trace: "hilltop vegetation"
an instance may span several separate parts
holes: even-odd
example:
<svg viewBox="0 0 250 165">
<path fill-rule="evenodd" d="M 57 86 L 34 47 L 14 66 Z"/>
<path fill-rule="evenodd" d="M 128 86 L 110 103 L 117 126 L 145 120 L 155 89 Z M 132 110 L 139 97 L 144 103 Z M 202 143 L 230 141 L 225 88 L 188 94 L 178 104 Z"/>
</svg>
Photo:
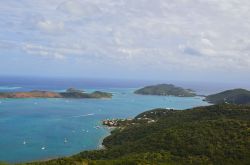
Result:
<svg viewBox="0 0 250 165">
<path fill-rule="evenodd" d="M 143 88 L 139 89 L 134 92 L 135 94 L 150 95 L 158 95 L 167 96 L 169 95 L 181 97 L 192 97 L 197 95 L 191 90 L 189 89 L 184 89 L 180 87 L 177 87 L 171 84 L 158 84 L 160 85 L 147 86 Z"/>
<path fill-rule="evenodd" d="M 105 92 L 97 91 L 90 93 L 80 92 L 82 91 L 76 90 L 71 89 L 69 90 L 68 90 L 65 92 L 60 93 L 60 94 L 62 97 L 63 98 L 112 98 L 112 94 L 110 93 Z"/>
<path fill-rule="evenodd" d="M 30 165 L 51 165 L 64 164 L 109 165 L 146 165 L 195 164 L 249 164 L 250 160 L 250 106 L 223 104 L 221 105 L 215 105 L 204 107 L 199 107 L 183 111 L 175 110 L 157 109 L 145 112 L 139 115 L 132 120 L 120 120 L 119 126 L 114 130 L 110 136 L 104 139 L 103 143 L 107 149 L 91 151 L 86 151 L 70 157 L 57 159 L 45 162 L 30 163 Z"/>
<path fill-rule="evenodd" d="M 0 98 L 111 98 L 112 96 L 112 94 L 110 93 L 98 91 L 96 91 L 92 93 L 86 93 L 83 91 L 77 89 L 71 88 L 70 88 L 65 91 L 67 92 L 61 92 L 43 91 L 38 91 L 38 90 L 27 92 L 0 92 Z"/>
<path fill-rule="evenodd" d="M 234 89 L 232 90 L 228 90 L 220 93 L 207 96 L 205 100 L 211 103 L 216 104 L 226 103 L 235 104 L 246 104 L 250 105 L 250 91 L 243 89 Z"/>
</svg>

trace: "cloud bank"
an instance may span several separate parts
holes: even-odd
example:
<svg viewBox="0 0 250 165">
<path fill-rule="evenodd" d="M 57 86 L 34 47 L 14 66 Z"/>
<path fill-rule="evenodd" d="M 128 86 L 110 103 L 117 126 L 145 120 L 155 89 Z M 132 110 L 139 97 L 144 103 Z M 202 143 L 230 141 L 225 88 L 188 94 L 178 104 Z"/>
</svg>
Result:
<svg viewBox="0 0 250 165">
<path fill-rule="evenodd" d="M 121 68 L 121 72 L 125 73 L 127 68 L 131 68 L 131 72 L 138 71 L 138 75 L 149 68 L 157 72 L 161 76 L 170 71 L 181 72 L 194 72 L 198 70 L 202 73 L 207 73 L 211 74 L 217 72 L 225 73 L 229 71 L 233 73 L 250 73 L 250 1 L 246 0 L 156 0 L 47 0 L 13 0 L 13 1 L 0 1 L 0 51 L 4 52 L 11 47 L 12 51 L 20 52 L 20 58 L 30 57 L 43 58 L 50 60 L 58 60 L 64 63 L 67 61 L 75 64 L 84 70 L 84 65 L 89 66 L 97 66 L 101 69 L 108 65 Z"/>
</svg>

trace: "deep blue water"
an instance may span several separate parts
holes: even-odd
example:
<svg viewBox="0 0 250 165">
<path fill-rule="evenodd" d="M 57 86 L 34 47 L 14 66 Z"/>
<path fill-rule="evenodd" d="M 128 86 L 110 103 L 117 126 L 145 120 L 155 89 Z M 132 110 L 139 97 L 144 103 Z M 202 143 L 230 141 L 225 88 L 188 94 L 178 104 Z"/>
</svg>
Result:
<svg viewBox="0 0 250 165">
<path fill-rule="evenodd" d="M 104 82 L 100 81 L 91 83 L 91 80 L 87 83 L 83 81 L 66 81 L 59 80 L 52 82 L 32 80 L 32 84 L 30 81 L 19 79 L 12 80 L 12 79 L 0 81 L 0 91 L 27 91 L 35 89 L 40 90 L 42 89 L 58 91 L 64 90 L 69 87 L 75 87 L 83 89 L 89 92 L 96 90 L 100 90 L 114 93 L 113 99 L 0 99 L 0 130 L 1 134 L 0 139 L 0 160 L 11 162 L 19 162 L 48 159 L 60 156 L 66 156 L 74 154 L 84 150 L 99 149 L 103 138 L 110 133 L 106 128 L 95 129 L 97 125 L 101 126 L 101 120 L 108 118 L 131 118 L 144 111 L 160 107 L 167 108 L 184 109 L 202 105 L 208 105 L 203 101 L 201 97 L 185 98 L 158 96 L 143 96 L 132 94 L 135 89 L 131 87 L 143 84 L 137 83 L 118 84 L 113 82 Z M 67 143 L 64 143 L 65 139 L 67 139 Z M 45 147 L 44 151 L 41 147 Z M 25 140 L 26 144 L 23 144 Z"/>
</svg>

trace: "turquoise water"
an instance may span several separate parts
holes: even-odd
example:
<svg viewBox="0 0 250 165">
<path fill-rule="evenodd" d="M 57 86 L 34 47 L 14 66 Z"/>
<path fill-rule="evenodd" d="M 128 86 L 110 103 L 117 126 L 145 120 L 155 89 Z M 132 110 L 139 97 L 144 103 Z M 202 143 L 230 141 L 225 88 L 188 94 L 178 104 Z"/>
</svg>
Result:
<svg viewBox="0 0 250 165">
<path fill-rule="evenodd" d="M 130 88 L 109 88 L 100 90 L 114 93 L 114 97 L 111 99 L 28 99 L 0 99 L 0 130 L 1 134 L 0 139 L 0 160 L 11 162 L 23 162 L 53 158 L 60 156 L 66 156 L 74 154 L 84 150 L 100 149 L 101 142 L 104 137 L 109 135 L 109 131 L 103 127 L 99 129 L 95 128 L 97 125 L 101 126 L 100 121 L 107 118 L 128 118 L 133 117 L 140 113 L 150 109 L 161 107 L 166 108 L 184 109 L 202 105 L 207 105 L 207 103 L 203 101 L 201 97 L 187 98 L 156 96 L 143 96 L 133 94 L 134 89 Z M 65 143 L 65 139 L 68 141 Z M 26 144 L 23 144 L 25 140 Z"/>
</svg>

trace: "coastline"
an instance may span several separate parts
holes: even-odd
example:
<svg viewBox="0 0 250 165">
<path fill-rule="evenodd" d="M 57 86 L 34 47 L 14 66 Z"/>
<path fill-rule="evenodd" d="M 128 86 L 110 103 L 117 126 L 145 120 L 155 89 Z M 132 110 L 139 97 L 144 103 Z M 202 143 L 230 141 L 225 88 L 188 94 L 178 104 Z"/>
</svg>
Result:
<svg viewBox="0 0 250 165">
<path fill-rule="evenodd" d="M 112 98 L 113 94 L 111 93 L 99 91 L 95 91 L 90 93 L 87 93 L 84 91 L 73 88 L 70 88 L 63 92 L 59 92 L 42 90 L 35 90 L 23 92 L 0 92 L 0 99 L 9 98 L 17 98 L 15 99 L 24 98 L 58 98 L 75 99 L 83 99 L 88 98 L 95 99 L 108 98 Z"/>
<path fill-rule="evenodd" d="M 107 137 L 111 135 L 111 130 L 107 129 L 106 132 L 107 130 L 107 134 L 102 136 L 99 140 L 97 147 L 97 151 L 98 150 L 106 149 L 106 148 L 103 144 L 103 140 Z M 105 129 L 107 128 L 102 127 Z"/>
<path fill-rule="evenodd" d="M 199 96 L 198 98 L 200 99 L 192 98 L 185 98 L 167 97 L 167 99 L 165 99 L 165 97 L 157 96 L 146 97 L 142 96 L 136 96 L 128 91 L 129 95 L 125 98 L 121 95 L 116 95 L 116 98 L 121 96 L 121 98 L 126 100 L 127 97 L 127 102 L 131 102 L 131 99 L 135 100 L 138 98 L 139 101 L 146 102 L 148 102 L 144 100 L 152 100 L 153 98 L 153 102 L 152 107 L 164 107 L 169 104 L 168 103 L 169 101 L 173 103 L 174 103 L 175 99 L 179 101 L 183 99 L 185 99 L 186 100 L 182 106 L 185 107 L 191 107 L 191 105 L 199 106 L 201 105 L 205 105 L 206 103 L 200 100 L 202 100 Z M 35 99 L 42 100 L 46 100 L 40 103 L 38 100 L 38 104 L 33 106 L 34 102 L 37 102 L 31 99 L 33 98 L 28 98 L 26 103 L 26 101 L 22 103 L 21 102 L 17 102 L 20 103 L 22 108 L 22 104 L 26 106 L 28 105 L 34 108 L 30 108 L 30 110 L 34 109 L 36 107 L 37 108 L 42 106 L 42 109 L 47 109 L 48 113 L 51 110 L 46 108 L 51 105 L 53 105 L 52 106 L 60 104 L 64 105 L 71 106 L 71 105 L 78 106 L 78 102 L 79 104 L 80 106 L 85 105 L 85 103 L 89 104 L 89 105 L 96 102 L 91 100 L 90 103 L 87 98 L 87 102 L 83 102 L 77 101 L 78 99 L 77 98 L 75 102 L 66 103 L 64 98 L 37 98 Z M 105 146 L 102 145 L 104 139 L 110 135 L 111 135 L 111 131 L 115 129 L 115 127 L 103 127 L 105 130 L 105 135 L 101 136 L 98 141 L 98 144 L 94 147 L 96 148 L 89 149 L 91 150 L 87 149 L 82 148 L 82 149 L 77 151 L 70 154 L 61 154 L 60 150 L 57 154 L 64 155 L 66 156 L 57 156 L 45 157 L 45 159 L 34 159 L 34 161 L 30 161 L 28 162 L 40 161 L 44 161 L 62 157 L 68 157 L 72 155 L 78 154 L 80 152 L 84 151 L 88 151 L 98 149 L 105 149 Z M 139 114 L 147 110 L 152 109 L 150 105 L 146 105 L 142 108 L 134 108 L 136 109 L 133 111 L 137 113 L 127 115 L 127 114 L 126 110 L 121 109 L 123 112 L 121 118 L 122 119 L 126 119 L 126 116 L 129 116 L 129 118 L 134 117 Z M 109 113 L 113 113 L 117 111 L 119 107 L 113 106 L 112 105 L 113 111 L 109 112 L 110 108 L 110 106 L 106 107 L 101 107 L 102 110 L 101 113 L 105 113 L 103 112 L 106 111 Z M 91 112 L 97 114 L 101 111 L 99 111 L 100 107 L 91 109 L 90 107 L 86 107 L 86 109 L 88 109 L 86 113 L 87 114 Z M 115 104 L 120 106 L 120 101 L 119 99 L 107 99 L 112 101 L 111 102 L 111 103 L 119 101 L 119 104 Z M 7 102 L 7 101 L 2 104 L 7 107 L 7 106 L 13 104 L 12 101 Z M 56 102 L 49 102 L 45 101 L 48 99 L 49 100 L 59 100 Z M 130 107 L 126 107 L 126 109 L 134 109 L 133 106 L 128 106 Z M 16 99 L 6 99 L 9 100 L 13 100 L 14 103 Z M 108 104 L 110 103 L 106 104 L 106 101 L 104 105 L 110 105 Z M 99 122 L 101 123 L 102 121 L 100 118 Z M 82 115 L 82 112 L 78 113 Z M 80 121 L 84 123 L 84 120 Z M 40 111 L 39 113 L 41 112 L 42 113 L 44 111 Z M 192 103 L 192 104 L 187 103 L 189 102 Z M 71 115 L 74 116 L 75 114 Z M 91 106 L 94 107 L 96 106 Z M 72 107 L 67 107 L 70 108 Z M 175 108 L 178 109 L 180 108 Z M 187 108 L 182 108 L 185 109 Z M 24 162 L 26 161 L 21 161 Z"/>
<path fill-rule="evenodd" d="M 80 153 L 81 152 L 87 151 L 98 150 L 102 150 L 107 148 L 103 145 L 103 140 L 107 137 L 111 135 L 111 131 L 117 127 L 108 127 L 104 125 L 102 125 L 101 123 L 102 120 L 98 123 L 101 125 L 101 129 L 104 129 L 106 133 L 106 135 L 103 135 L 99 140 L 97 145 L 95 146 L 97 147 L 90 150 L 83 150 L 73 153 L 69 155 L 61 156 L 48 157 L 48 158 L 41 159 L 29 161 L 27 162 L 28 161 L 19 162 L 15 162 L 15 164 L 29 163 L 38 162 L 44 162 L 56 159 L 63 158 L 71 157 L 72 156 Z"/>
</svg>

